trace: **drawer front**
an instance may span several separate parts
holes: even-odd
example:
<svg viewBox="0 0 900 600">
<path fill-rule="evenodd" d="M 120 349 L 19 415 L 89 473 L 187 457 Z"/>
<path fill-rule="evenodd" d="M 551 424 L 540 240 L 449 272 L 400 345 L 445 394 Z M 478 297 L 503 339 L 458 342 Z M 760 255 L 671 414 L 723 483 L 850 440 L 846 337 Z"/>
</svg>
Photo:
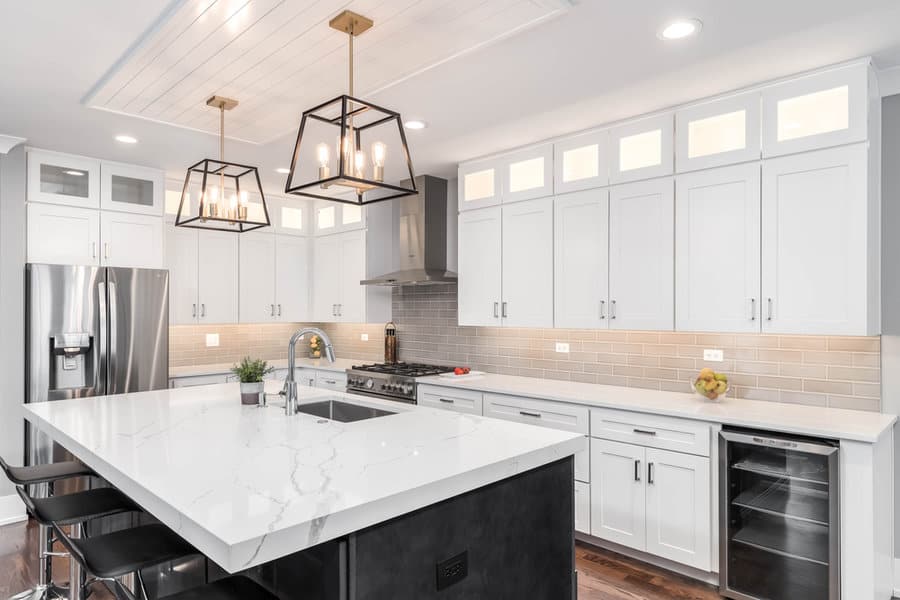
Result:
<svg viewBox="0 0 900 600">
<path fill-rule="evenodd" d="M 537 399 L 506 395 L 486 393 L 484 397 L 483 416 L 508 420 L 528 424 L 569 431 L 589 435 L 589 411 L 587 407 Z M 589 454 L 586 450 L 575 454 L 575 480 L 590 482 Z"/>
<path fill-rule="evenodd" d="M 456 411 L 469 414 L 483 415 L 483 396 L 481 392 L 460 389 L 429 386 L 419 386 L 417 396 L 419 405 Z"/>
<path fill-rule="evenodd" d="M 345 391 L 346 387 L 346 374 L 326 371 L 316 371 L 316 387 L 331 389 L 338 391 Z"/>
<path fill-rule="evenodd" d="M 575 531 L 583 533 L 590 534 L 590 484 L 577 481 L 574 483 L 575 513 Z"/>
<path fill-rule="evenodd" d="M 591 411 L 591 437 L 703 456 L 710 456 L 710 426 L 705 423 L 681 419 L 608 409 L 596 408 Z"/>
<path fill-rule="evenodd" d="M 176 378 L 172 379 L 170 383 L 170 388 L 180 388 L 206 385 L 221 384 L 229 382 L 229 376 L 225 374 L 215 375 L 195 376 Z"/>
</svg>

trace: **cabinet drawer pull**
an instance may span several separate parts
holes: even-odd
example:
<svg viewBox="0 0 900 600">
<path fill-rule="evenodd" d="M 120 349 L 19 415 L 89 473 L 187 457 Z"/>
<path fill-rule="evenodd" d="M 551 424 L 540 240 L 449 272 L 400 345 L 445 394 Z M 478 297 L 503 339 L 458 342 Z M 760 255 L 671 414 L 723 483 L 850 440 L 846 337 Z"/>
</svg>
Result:
<svg viewBox="0 0 900 600">
<path fill-rule="evenodd" d="M 653 468 L 654 464 L 653 462 L 649 462 L 648 465 L 648 478 L 647 483 L 650 484 L 654 484 L 654 472 Z"/>
<path fill-rule="evenodd" d="M 639 482 L 641 481 L 641 461 L 638 459 L 634 459 L 634 481 Z"/>
<path fill-rule="evenodd" d="M 633 431 L 634 433 L 653 436 L 657 435 L 656 431 L 634 428 Z"/>
<path fill-rule="evenodd" d="M 334 385 L 338 382 L 337 381 L 332 379 L 330 380 L 324 380 L 325 383 L 330 385 Z"/>
<path fill-rule="evenodd" d="M 520 415 L 525 416 L 536 418 L 540 418 L 543 416 L 539 413 L 524 411 L 520 410 L 519 413 Z"/>
<path fill-rule="evenodd" d="M 453 399 L 439 398 L 439 401 L 443 403 L 453 404 L 455 402 Z"/>
</svg>

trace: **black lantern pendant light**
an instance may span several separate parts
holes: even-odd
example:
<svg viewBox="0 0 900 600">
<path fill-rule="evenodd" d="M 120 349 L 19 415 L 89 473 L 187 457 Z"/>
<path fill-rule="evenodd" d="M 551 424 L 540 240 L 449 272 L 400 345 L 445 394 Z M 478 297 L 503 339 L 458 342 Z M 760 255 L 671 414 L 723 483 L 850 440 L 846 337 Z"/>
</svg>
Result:
<svg viewBox="0 0 900 600">
<path fill-rule="evenodd" d="M 225 142 L 224 127 L 225 111 L 238 106 L 237 100 L 216 96 L 207 99 L 206 105 L 220 109 L 220 159 L 204 159 L 188 168 L 175 224 L 177 226 L 226 231 L 241 233 L 269 226 L 270 219 L 257 168 L 223 160 Z"/>
<path fill-rule="evenodd" d="M 349 94 L 339 96 L 304 112 L 302 116 L 285 188 L 286 193 L 359 205 L 382 201 L 417 193 L 409 151 L 400 114 L 360 99 L 353 97 L 353 39 L 373 26 L 371 19 L 346 10 L 328 22 L 331 27 L 347 34 L 349 38 Z"/>
</svg>

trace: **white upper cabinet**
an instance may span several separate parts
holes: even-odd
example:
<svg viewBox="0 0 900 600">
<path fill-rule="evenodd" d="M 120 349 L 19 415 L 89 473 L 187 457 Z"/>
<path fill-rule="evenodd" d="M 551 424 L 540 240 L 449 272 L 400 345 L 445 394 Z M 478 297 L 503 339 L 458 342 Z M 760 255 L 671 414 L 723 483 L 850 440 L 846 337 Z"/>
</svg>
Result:
<svg viewBox="0 0 900 600">
<path fill-rule="evenodd" d="M 676 298 L 676 329 L 686 331 L 758 332 L 760 326 L 760 164 L 756 162 L 680 175 L 676 177 Z"/>
<path fill-rule="evenodd" d="M 584 134 L 554 143 L 554 191 L 558 194 L 605 186 L 609 184 L 609 132 L 605 130 Z"/>
<path fill-rule="evenodd" d="M 676 132 L 675 141 L 676 171 L 683 172 L 760 159 L 760 92 L 749 92 L 677 110 L 676 115 Z"/>
<path fill-rule="evenodd" d="M 162 170 L 104 161 L 101 164 L 100 207 L 105 210 L 113 210 L 159 216 L 163 214 L 165 209 L 165 178 Z"/>
<path fill-rule="evenodd" d="M 311 201 L 298 197 L 267 196 L 268 210 L 272 226 L 271 231 L 280 235 L 303 236 L 309 235 L 312 228 L 311 224 L 313 220 L 312 216 Z M 266 231 L 265 228 L 258 231 Z"/>
<path fill-rule="evenodd" d="M 226 324 L 239 322 L 239 256 L 238 235 L 230 232 L 199 231 L 198 278 L 199 324 Z"/>
<path fill-rule="evenodd" d="M 312 315 L 314 320 L 318 322 L 336 322 L 338 318 L 338 304 L 340 303 L 341 285 L 342 243 L 340 236 L 318 236 L 314 241 L 312 289 Z"/>
<path fill-rule="evenodd" d="M 873 335 L 880 332 L 878 290 L 879 260 L 878 202 L 867 181 L 868 144 L 863 143 L 854 145 L 783 157 L 762 162 L 762 332 L 781 333 L 847 335 Z"/>
<path fill-rule="evenodd" d="M 99 265 L 101 248 L 100 237 L 100 213 L 96 210 L 40 203 L 27 203 L 27 262 L 37 263 L 88 265 Z"/>
<path fill-rule="evenodd" d="M 610 169 L 610 184 L 647 179 L 673 174 L 673 125 L 674 117 L 672 113 L 666 113 L 661 115 L 645 118 L 610 129 L 611 160 Z"/>
<path fill-rule="evenodd" d="M 199 313 L 198 296 L 199 273 L 198 272 L 199 230 L 169 225 L 166 228 L 166 243 L 167 267 L 170 272 L 170 324 L 175 325 L 192 324 L 197 322 Z"/>
<path fill-rule="evenodd" d="M 240 276 L 239 295 L 239 319 L 241 323 L 262 323 L 276 320 L 276 302 L 275 297 L 276 275 L 276 259 L 275 236 L 260 232 L 249 232 L 239 235 Z"/>
<path fill-rule="evenodd" d="M 553 194 L 553 147 L 550 143 L 504 156 L 502 162 L 503 166 L 502 199 L 504 203 L 545 197 Z"/>
<path fill-rule="evenodd" d="M 617 186 L 610 188 L 609 211 L 609 328 L 629 330 L 673 330 L 674 322 L 674 187 L 671 177 Z"/>
<path fill-rule="evenodd" d="M 311 247 L 309 239 L 293 236 L 275 235 L 276 270 L 275 281 L 276 318 L 281 321 L 290 322 L 299 322 L 309 320 Z"/>
<path fill-rule="evenodd" d="M 100 211 L 100 237 L 102 244 L 100 265 L 139 268 L 164 268 L 165 263 L 164 252 L 164 224 L 161 218 L 148 215 Z"/>
<path fill-rule="evenodd" d="M 356 230 L 329 236 L 319 236 L 313 240 L 312 281 L 312 315 L 314 320 L 320 322 L 382 322 L 390 319 L 390 288 L 361 285 L 360 281 L 366 278 L 370 268 L 379 269 L 383 267 L 375 264 L 382 240 L 376 231 Z M 286 269 L 295 269 L 290 263 L 279 262 L 279 278 L 285 277 Z M 295 260 L 303 250 L 295 248 Z"/>
<path fill-rule="evenodd" d="M 488 160 L 469 163 L 460 166 L 458 170 L 458 202 L 460 211 L 481 208 L 500 204 L 501 192 L 502 165 L 499 160 Z"/>
<path fill-rule="evenodd" d="M 547 197 L 502 207 L 502 292 L 501 315 L 504 326 L 521 327 L 553 327 L 553 249 L 553 197 Z"/>
<path fill-rule="evenodd" d="M 770 157 L 862 141 L 868 137 L 869 67 L 866 63 L 859 63 L 812 74 L 767 87 L 762 89 L 762 148 L 764 157 Z"/>
<path fill-rule="evenodd" d="M 100 161 L 88 158 L 40 150 L 29 149 L 27 153 L 27 199 L 31 202 L 44 202 L 86 208 L 100 208 Z"/>
<path fill-rule="evenodd" d="M 555 326 L 561 328 L 587 328 L 596 329 L 608 327 L 608 222 L 609 202 L 607 189 L 596 189 L 560 195 L 555 198 L 555 228 L 554 245 L 555 274 L 554 285 Z"/>
<path fill-rule="evenodd" d="M 339 202 L 316 200 L 313 204 L 313 234 L 318 235 L 324 235 L 365 228 L 365 209 L 360 206 Z"/>
<path fill-rule="evenodd" d="M 500 207 L 490 207 L 485 209 L 464 212 L 459 215 L 458 242 L 458 320 L 460 325 L 501 326 L 500 306 L 502 291 L 502 213 Z"/>
<path fill-rule="evenodd" d="M 366 278 L 366 265 L 367 261 L 365 231 L 355 231 L 339 235 L 341 242 L 341 259 L 340 300 L 338 313 L 339 321 L 344 322 L 366 322 L 366 293 L 368 288 L 359 283 Z"/>
</svg>

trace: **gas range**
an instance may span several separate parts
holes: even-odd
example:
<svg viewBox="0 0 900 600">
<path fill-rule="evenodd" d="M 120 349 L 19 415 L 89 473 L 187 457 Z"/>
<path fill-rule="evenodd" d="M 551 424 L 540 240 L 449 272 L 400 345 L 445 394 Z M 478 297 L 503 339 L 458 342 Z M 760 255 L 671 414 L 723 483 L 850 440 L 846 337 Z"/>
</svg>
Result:
<svg viewBox="0 0 900 600">
<path fill-rule="evenodd" d="M 346 371 L 347 375 L 347 392 L 400 401 L 415 404 L 417 396 L 416 383 L 417 378 L 453 371 L 453 367 L 447 367 L 415 363 L 380 363 L 354 366 Z"/>
</svg>

